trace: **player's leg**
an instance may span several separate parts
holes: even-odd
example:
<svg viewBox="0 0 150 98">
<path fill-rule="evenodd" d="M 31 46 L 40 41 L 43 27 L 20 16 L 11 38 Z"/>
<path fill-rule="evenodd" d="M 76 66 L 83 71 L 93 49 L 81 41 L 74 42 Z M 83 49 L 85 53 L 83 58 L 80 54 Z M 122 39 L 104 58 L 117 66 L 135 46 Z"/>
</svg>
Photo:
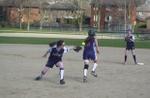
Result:
<svg viewBox="0 0 150 98">
<path fill-rule="evenodd" d="M 87 82 L 87 74 L 89 66 L 89 60 L 87 58 L 85 61 L 84 59 L 84 63 L 83 76 L 83 82 Z"/>
<path fill-rule="evenodd" d="M 64 66 L 62 61 L 59 62 L 55 65 L 60 68 L 59 74 L 60 76 L 60 84 L 65 84 L 64 77 Z"/>
<path fill-rule="evenodd" d="M 93 69 L 92 67 L 91 75 L 95 76 L 93 77 L 98 77 L 98 75 L 96 73 L 97 64 L 97 60 L 94 60 Z"/>
<path fill-rule="evenodd" d="M 132 49 L 131 51 L 134 61 L 135 64 L 137 64 L 136 56 L 135 51 L 135 49 Z"/>
<path fill-rule="evenodd" d="M 45 66 L 41 72 L 40 75 L 35 78 L 35 80 L 41 80 L 44 75 L 46 74 L 49 69 L 49 67 Z"/>
<path fill-rule="evenodd" d="M 126 64 L 127 58 L 127 51 L 129 50 L 125 49 L 124 61 L 124 64 Z"/>
<path fill-rule="evenodd" d="M 52 69 L 55 63 L 54 61 L 48 60 L 47 64 L 45 66 L 41 72 L 41 74 L 34 79 L 37 80 L 41 80 L 42 78 L 47 72 L 51 67 Z"/>
</svg>

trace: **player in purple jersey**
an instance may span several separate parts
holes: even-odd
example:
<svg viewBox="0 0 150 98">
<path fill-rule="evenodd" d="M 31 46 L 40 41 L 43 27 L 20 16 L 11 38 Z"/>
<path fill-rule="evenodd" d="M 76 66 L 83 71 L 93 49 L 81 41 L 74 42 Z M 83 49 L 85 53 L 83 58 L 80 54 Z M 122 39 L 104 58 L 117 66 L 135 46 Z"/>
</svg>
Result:
<svg viewBox="0 0 150 98">
<path fill-rule="evenodd" d="M 95 37 L 95 31 L 91 30 L 89 30 L 88 35 L 89 36 L 85 39 L 84 44 L 85 42 L 83 53 L 84 66 L 83 75 L 83 82 L 87 82 L 87 73 L 89 66 L 89 62 L 90 60 L 93 61 L 94 64 L 93 65 L 92 72 L 91 70 L 91 75 L 94 75 L 92 76 L 97 77 L 97 75 L 95 71 L 96 71 L 97 63 L 97 53 L 99 53 L 98 44 L 97 39 Z"/>
<path fill-rule="evenodd" d="M 125 35 L 126 46 L 124 60 L 124 64 L 126 64 L 127 58 L 127 51 L 131 50 L 132 55 L 134 60 L 134 63 L 137 64 L 135 50 L 135 38 L 131 31 L 132 30 L 128 30 L 128 32 L 126 36 Z"/>
<path fill-rule="evenodd" d="M 47 63 L 41 72 L 41 74 L 34 79 L 37 80 L 41 80 L 43 76 L 47 73 L 48 70 L 53 68 L 53 67 L 55 64 L 57 68 L 58 66 L 60 70 L 60 84 L 65 84 L 64 77 L 64 66 L 62 60 L 63 54 L 69 51 L 69 48 L 64 47 L 64 43 L 65 44 L 63 40 L 59 40 L 58 42 L 57 40 L 56 47 L 54 44 L 54 46 L 49 48 L 49 50 L 45 53 L 43 57 L 45 57 L 49 54 L 47 53 L 50 53 Z"/>
</svg>

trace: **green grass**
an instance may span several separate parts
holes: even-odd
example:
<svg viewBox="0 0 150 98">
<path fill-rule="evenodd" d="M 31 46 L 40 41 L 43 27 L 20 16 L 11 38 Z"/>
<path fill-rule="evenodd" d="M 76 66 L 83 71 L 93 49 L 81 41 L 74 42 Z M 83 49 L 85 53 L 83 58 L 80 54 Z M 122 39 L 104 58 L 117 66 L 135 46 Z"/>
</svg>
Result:
<svg viewBox="0 0 150 98">
<path fill-rule="evenodd" d="M 0 37 L 0 43 L 3 44 L 48 44 L 50 42 L 55 41 L 60 39 L 52 38 L 28 38 L 20 37 L 22 38 L 18 37 Z M 98 41 L 100 46 L 111 47 L 124 47 L 125 45 L 125 44 L 124 40 L 118 39 L 99 39 Z M 136 48 L 145 48 L 150 49 L 150 40 L 136 40 Z M 66 45 L 81 45 L 81 44 L 83 41 L 83 39 L 62 39 L 65 41 Z"/>
<path fill-rule="evenodd" d="M 50 38 L 31 38 L 17 37 L 0 37 L 0 43 L 3 43 L 8 44 L 6 43 L 11 44 L 48 44 L 50 42 L 55 41 L 60 39 Z M 83 40 L 69 39 L 62 39 L 65 41 L 66 45 L 79 45 L 80 42 L 81 44 Z"/>
<path fill-rule="evenodd" d="M 102 39 L 97 41 L 99 42 L 101 46 L 110 47 L 125 47 L 126 44 L 124 40 L 120 39 Z M 150 40 L 136 40 L 135 44 L 136 48 L 145 48 L 150 49 Z"/>
</svg>

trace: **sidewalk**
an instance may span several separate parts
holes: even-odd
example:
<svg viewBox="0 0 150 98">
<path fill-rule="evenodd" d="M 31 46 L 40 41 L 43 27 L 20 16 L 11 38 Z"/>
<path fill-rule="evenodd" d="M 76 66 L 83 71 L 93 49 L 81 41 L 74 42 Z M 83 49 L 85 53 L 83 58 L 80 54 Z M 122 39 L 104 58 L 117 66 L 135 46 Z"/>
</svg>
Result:
<svg viewBox="0 0 150 98">
<path fill-rule="evenodd" d="M 76 35 L 62 34 L 44 34 L 30 33 L 0 33 L 0 36 L 3 37 L 30 37 L 43 38 L 66 38 L 71 39 L 69 38 L 74 39 L 82 39 L 86 38 L 86 35 Z"/>
<path fill-rule="evenodd" d="M 86 35 L 81 35 L 67 34 L 44 34 L 30 33 L 0 33 L 0 37 L 28 37 L 43 38 L 61 38 L 76 39 L 84 39 L 88 36 Z M 104 36 L 103 34 L 103 36 L 97 35 L 97 39 L 116 39 L 117 37 L 108 36 Z"/>
</svg>

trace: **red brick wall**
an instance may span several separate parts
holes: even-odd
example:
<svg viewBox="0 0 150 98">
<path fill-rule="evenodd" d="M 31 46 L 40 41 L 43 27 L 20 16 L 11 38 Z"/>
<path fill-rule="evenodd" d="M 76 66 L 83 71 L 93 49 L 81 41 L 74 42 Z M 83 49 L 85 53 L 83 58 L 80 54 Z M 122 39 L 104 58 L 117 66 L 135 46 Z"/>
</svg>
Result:
<svg viewBox="0 0 150 98">
<path fill-rule="evenodd" d="M 103 6 L 100 10 L 100 29 L 103 30 L 104 29 L 105 21 L 106 12 L 106 8 L 104 7 Z M 101 14 L 102 13 L 104 14 Z"/>
<path fill-rule="evenodd" d="M 11 8 L 7 8 L 7 13 L 8 21 L 10 22 L 19 23 L 19 13 L 18 9 L 14 7 L 9 7 Z M 39 9 L 37 8 L 31 8 L 30 16 L 29 17 L 29 21 L 32 23 L 38 21 L 39 21 L 41 16 L 40 17 Z M 21 21 L 24 23 L 27 23 L 28 21 L 28 8 L 25 8 L 22 12 L 22 17 Z"/>
</svg>

